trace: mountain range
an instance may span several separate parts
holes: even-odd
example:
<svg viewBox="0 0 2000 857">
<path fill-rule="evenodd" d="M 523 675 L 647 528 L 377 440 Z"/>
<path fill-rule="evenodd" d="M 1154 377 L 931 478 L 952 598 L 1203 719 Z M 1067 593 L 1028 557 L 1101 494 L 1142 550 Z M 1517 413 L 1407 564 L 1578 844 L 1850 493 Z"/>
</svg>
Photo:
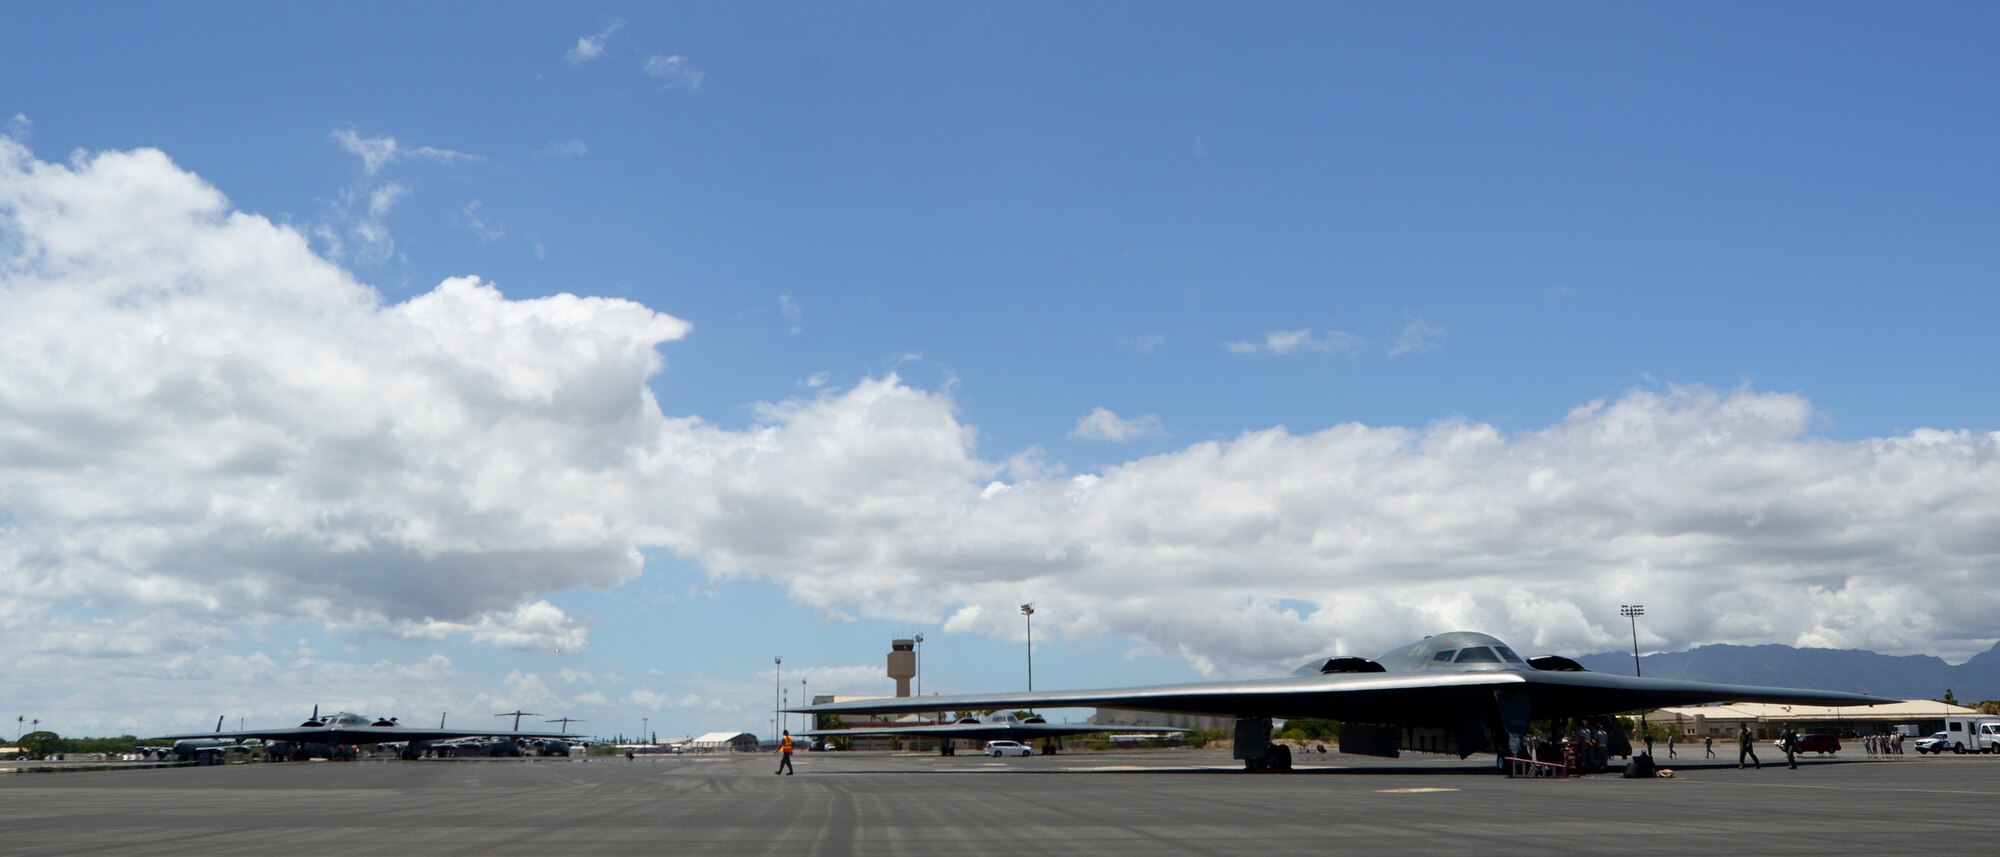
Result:
<svg viewBox="0 0 2000 857">
<path fill-rule="evenodd" d="M 1639 659 L 1644 676 L 1726 683 L 1808 688 L 1859 692 L 1901 699 L 1941 699 L 1948 689 L 1961 704 L 1970 706 L 1984 700 L 2000 700 L 2000 643 L 1956 666 L 1929 655 L 1892 656 L 1864 650 L 1801 648 L 1774 644 L 1750 646 L 1717 644 L 1679 652 L 1645 655 Z M 1589 670 L 1624 675 L 1634 671 L 1631 653 L 1610 652 L 1581 656 L 1575 659 Z"/>
</svg>

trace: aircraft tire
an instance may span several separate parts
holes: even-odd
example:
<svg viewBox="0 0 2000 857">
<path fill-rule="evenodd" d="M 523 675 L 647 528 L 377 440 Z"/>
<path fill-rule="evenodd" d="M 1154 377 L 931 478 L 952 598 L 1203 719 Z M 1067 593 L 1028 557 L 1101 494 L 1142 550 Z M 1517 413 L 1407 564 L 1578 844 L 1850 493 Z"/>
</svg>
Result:
<svg viewBox="0 0 2000 857">
<path fill-rule="evenodd" d="M 1281 744 L 1273 744 L 1267 751 L 1262 767 L 1263 770 L 1276 771 L 1290 771 L 1292 767 L 1292 755 L 1289 747 Z"/>
</svg>

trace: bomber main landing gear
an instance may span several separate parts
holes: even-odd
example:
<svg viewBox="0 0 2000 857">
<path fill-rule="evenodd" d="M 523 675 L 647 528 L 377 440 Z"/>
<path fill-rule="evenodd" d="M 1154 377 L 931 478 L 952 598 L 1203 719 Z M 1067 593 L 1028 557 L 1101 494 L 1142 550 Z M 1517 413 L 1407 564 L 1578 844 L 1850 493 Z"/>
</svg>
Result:
<svg viewBox="0 0 2000 857">
<path fill-rule="evenodd" d="M 1274 744 L 1269 746 L 1263 758 L 1254 762 L 1246 762 L 1246 769 L 1255 772 L 1288 772 L 1292 770 L 1292 755 L 1290 747 L 1282 744 Z"/>
<path fill-rule="evenodd" d="M 1247 717 L 1237 719 L 1234 732 L 1234 757 L 1244 761 L 1246 772 L 1283 772 L 1292 770 L 1292 755 L 1289 746 L 1271 743 L 1272 720 L 1266 717 Z"/>
</svg>

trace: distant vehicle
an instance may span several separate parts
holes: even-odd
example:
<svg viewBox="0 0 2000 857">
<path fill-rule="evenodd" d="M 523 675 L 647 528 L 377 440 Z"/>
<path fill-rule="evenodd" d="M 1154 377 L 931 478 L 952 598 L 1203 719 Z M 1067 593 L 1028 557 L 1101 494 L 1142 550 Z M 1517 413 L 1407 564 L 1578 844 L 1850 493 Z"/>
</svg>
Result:
<svg viewBox="0 0 2000 857">
<path fill-rule="evenodd" d="M 1798 736 L 1796 753 L 1816 752 L 1822 754 L 1835 754 L 1842 748 L 1837 736 L 1830 734 L 1805 734 Z"/>
<path fill-rule="evenodd" d="M 994 740 L 986 743 L 986 754 L 993 757 L 1014 756 L 1020 756 L 1025 757 L 1033 754 L 1032 748 L 1013 740 Z"/>
<path fill-rule="evenodd" d="M 2000 752 L 2000 718 L 1990 717 L 1954 717 L 1946 719 L 1946 732 L 1952 752 L 1959 754 Z"/>
<path fill-rule="evenodd" d="M 1949 741 L 1947 732 L 1937 732 L 1928 737 L 1917 740 L 1914 746 L 1918 753 L 1926 753 L 1939 754 L 1949 747 Z"/>
</svg>

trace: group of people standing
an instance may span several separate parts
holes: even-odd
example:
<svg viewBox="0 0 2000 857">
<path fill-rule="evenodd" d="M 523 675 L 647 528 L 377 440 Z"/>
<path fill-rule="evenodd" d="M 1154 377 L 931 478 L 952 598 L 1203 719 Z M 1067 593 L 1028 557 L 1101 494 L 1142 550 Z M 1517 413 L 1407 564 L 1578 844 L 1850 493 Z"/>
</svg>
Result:
<svg viewBox="0 0 2000 857">
<path fill-rule="evenodd" d="M 1560 725 L 1553 740 L 1532 734 L 1516 734 L 1511 736 L 1510 754 L 1515 757 L 1562 765 L 1572 758 L 1579 773 L 1600 772 L 1608 769 L 1613 754 L 1611 725 L 1605 717 L 1575 722 L 1565 727 Z"/>
<path fill-rule="evenodd" d="M 1864 745 L 1868 755 L 1902 755 L 1905 736 L 1900 733 L 1892 733 L 1879 735 L 1871 734 L 1864 737 Z"/>
</svg>

